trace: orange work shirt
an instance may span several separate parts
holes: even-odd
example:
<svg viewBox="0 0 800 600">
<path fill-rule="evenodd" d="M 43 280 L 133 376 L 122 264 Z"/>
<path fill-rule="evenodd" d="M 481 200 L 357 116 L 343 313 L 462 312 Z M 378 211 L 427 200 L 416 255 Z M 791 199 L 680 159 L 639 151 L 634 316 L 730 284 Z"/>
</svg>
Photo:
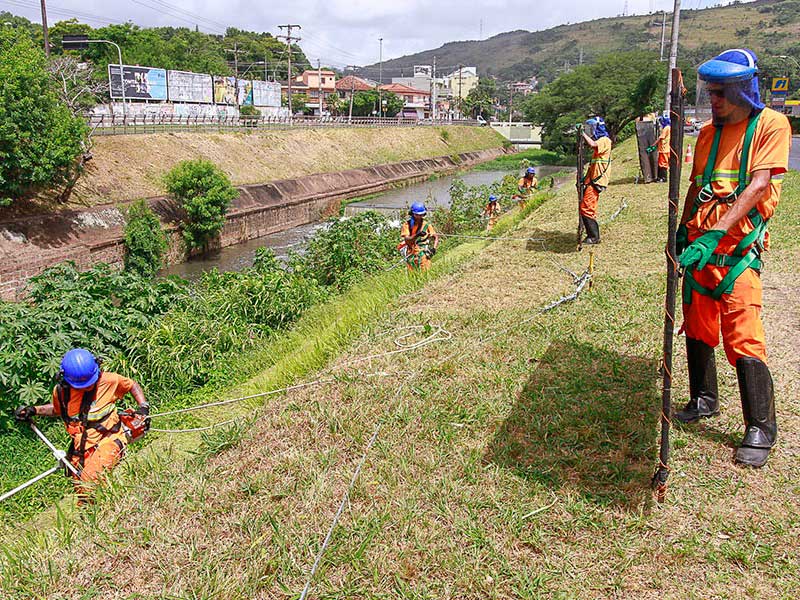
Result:
<svg viewBox="0 0 800 600">
<path fill-rule="evenodd" d="M 538 188 L 538 180 L 535 176 L 530 178 L 526 177 L 520 178 L 518 182 L 518 188 L 523 189 L 530 191 Z"/>
<path fill-rule="evenodd" d="M 89 422 L 100 423 L 105 429 L 111 429 L 119 423 L 119 418 L 115 407 L 116 401 L 120 399 L 131 390 L 135 383 L 133 380 L 111 372 L 102 372 L 96 384 L 97 391 L 89 412 Z M 70 396 L 67 406 L 68 417 L 78 417 L 83 396 L 85 390 L 70 388 Z M 82 435 L 82 427 L 78 421 L 67 425 L 67 432 L 72 438 L 76 449 L 79 447 Z M 86 450 L 96 445 L 104 439 L 105 435 L 90 427 L 86 437 Z M 57 416 L 61 416 L 59 400 L 55 389 L 52 396 L 53 405 Z M 124 433 L 120 431 L 118 435 L 121 440 L 125 441 Z"/>
<path fill-rule="evenodd" d="M 788 168 L 788 160 L 791 144 L 791 127 L 786 116 L 766 107 L 762 112 L 753 138 L 749 154 L 747 184 L 753 171 L 769 169 L 771 176 L 769 187 L 758 201 L 755 207 L 764 219 L 771 218 L 779 202 L 783 177 Z M 749 119 L 745 119 L 740 122 L 723 126 L 711 184 L 714 195 L 721 198 L 729 196 L 737 187 L 745 134 Z M 693 217 L 686 223 L 689 241 L 693 241 L 714 226 L 730 208 L 728 204 L 711 201 L 701 204 Z M 701 130 L 697 139 L 695 157 L 691 175 L 692 180 L 699 189 L 702 185 L 703 177 L 715 133 L 715 126 L 710 121 Z M 755 228 L 747 216 L 728 229 L 718 246 L 716 253 L 730 254 L 741 240 Z"/>
<path fill-rule="evenodd" d="M 667 125 L 662 130 L 659 136 L 658 141 L 658 152 L 662 154 L 669 154 L 670 150 L 671 126 Z"/>
<path fill-rule="evenodd" d="M 609 137 L 602 137 L 596 140 L 597 145 L 593 150 L 593 154 L 586 176 L 585 183 L 589 184 L 593 184 L 600 187 L 608 187 L 610 178 L 610 174 L 611 152 L 612 144 Z"/>
</svg>

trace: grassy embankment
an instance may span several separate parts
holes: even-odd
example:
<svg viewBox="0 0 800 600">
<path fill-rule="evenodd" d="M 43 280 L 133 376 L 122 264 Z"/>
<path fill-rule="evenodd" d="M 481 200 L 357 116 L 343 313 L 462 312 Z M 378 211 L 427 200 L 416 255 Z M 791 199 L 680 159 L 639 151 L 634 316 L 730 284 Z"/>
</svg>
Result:
<svg viewBox="0 0 800 600">
<path fill-rule="evenodd" d="M 768 466 L 760 471 L 739 469 L 730 460 L 742 425 L 734 373 L 719 355 L 723 415 L 717 420 L 675 431 L 670 489 L 664 505 L 654 505 L 649 487 L 656 450 L 660 401 L 658 376 L 664 281 L 663 249 L 666 185 L 632 186 L 636 161 L 631 143 L 617 149 L 611 186 L 601 199 L 601 223 L 625 198 L 630 206 L 615 223 L 603 225 L 593 289 L 575 303 L 539 316 L 536 308 L 574 288 L 559 264 L 580 272 L 588 257 L 574 253 L 575 194 L 566 188 L 526 219 L 513 235 L 545 238 L 545 244 L 496 241 L 445 276 L 372 312 L 369 325 L 336 364 L 390 349 L 402 325 L 438 323 L 454 334 L 451 341 L 359 365 L 366 372 L 385 370 L 394 378 L 354 380 L 270 400 L 252 427 L 210 435 L 191 468 L 173 459 L 167 447 L 93 510 L 6 545 L 0 585 L 9 597 L 112 597 L 122 581 L 134 581 L 140 597 L 269 598 L 299 594 L 344 490 L 377 422 L 384 423 L 312 587 L 312 597 L 499 598 L 794 598 L 799 595 L 800 469 L 794 451 L 800 440 L 800 379 L 794 350 L 799 308 L 796 266 L 800 257 L 800 182 L 796 173 L 786 179 L 784 201 L 772 225 L 773 244 L 765 274 L 765 318 L 777 391 L 780 442 Z M 314 369 L 357 334 L 338 337 L 335 345 L 298 339 L 317 358 L 301 364 Z M 685 360 L 676 356 L 675 403 L 686 399 Z M 276 383 L 274 366 L 252 380 L 241 391 L 261 390 Z"/>
<path fill-rule="evenodd" d="M 235 185 L 257 184 L 269 181 L 409 160 L 451 155 L 501 146 L 504 138 L 488 127 L 445 126 L 441 127 L 428 127 L 372 129 L 315 129 L 263 131 L 252 133 L 181 133 L 109 136 L 97 136 L 94 141 L 93 157 L 72 198 L 73 204 L 90 205 L 127 201 L 142 197 L 154 197 L 164 193 L 162 179 L 164 174 L 181 160 L 199 158 L 212 160 L 223 169 Z"/>
</svg>

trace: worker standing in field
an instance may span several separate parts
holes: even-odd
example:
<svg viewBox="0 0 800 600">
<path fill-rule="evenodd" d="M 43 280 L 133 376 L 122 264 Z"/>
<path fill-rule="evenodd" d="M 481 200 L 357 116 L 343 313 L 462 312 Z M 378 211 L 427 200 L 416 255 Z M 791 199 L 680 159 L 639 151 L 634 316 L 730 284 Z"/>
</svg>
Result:
<svg viewBox="0 0 800 600">
<path fill-rule="evenodd" d="M 409 219 L 401 225 L 401 234 L 402 242 L 397 246 L 406 261 L 409 271 L 419 270 L 424 271 L 430 267 L 430 260 L 435 254 L 440 243 L 440 239 L 433 226 L 426 219 L 427 211 L 425 205 L 421 202 L 415 202 L 410 206 Z"/>
<path fill-rule="evenodd" d="M 658 157 L 658 173 L 657 182 L 666 182 L 668 173 L 671 135 L 671 121 L 669 115 L 665 113 L 664 115 L 660 116 L 658 120 L 661 130 L 657 141 Z"/>
<path fill-rule="evenodd" d="M 104 472 L 116 466 L 123 456 L 128 438 L 116 408 L 117 401 L 130 392 L 138 405 L 135 422 L 141 435 L 148 427 L 149 405 L 140 386 L 133 380 L 114 373 L 102 371 L 97 360 L 91 352 L 80 348 L 67 351 L 61 362 L 61 379 L 53 391 L 51 404 L 20 407 L 15 412 L 15 418 L 19 421 L 26 421 L 35 416 L 61 417 L 72 440 L 66 457 L 75 467 L 81 477 L 73 478 L 80 500 L 87 500 L 92 487 L 101 479 Z"/>
<path fill-rule="evenodd" d="M 597 207 L 600 194 L 606 189 L 609 183 L 609 170 L 611 162 L 611 150 L 612 144 L 604 120 L 600 117 L 592 117 L 585 122 L 582 132 L 585 141 L 594 151 L 584 180 L 584 191 L 580 206 L 580 212 L 584 227 L 587 234 L 582 244 L 596 244 L 600 242 L 599 225 L 597 219 Z"/>
<path fill-rule="evenodd" d="M 536 171 L 534 167 L 528 167 L 523 176 L 518 182 L 518 190 L 514 197 L 518 202 L 520 208 L 524 208 L 528 199 L 533 195 L 534 191 L 538 190 L 538 180 L 536 177 Z"/>
<path fill-rule="evenodd" d="M 790 124 L 784 115 L 765 107 L 759 96 L 757 57 L 751 50 L 733 48 L 698 67 L 698 105 L 711 104 L 712 121 L 703 127 L 698 136 L 690 186 L 676 238 L 680 264 L 684 267 L 683 307 L 689 376 L 690 400 L 674 417 L 686 424 L 720 414 L 714 351 L 721 335 L 727 359 L 736 369 L 745 426 L 744 437 L 735 454 L 735 462 L 756 467 L 764 466 L 778 437 L 772 376 L 767 365 L 766 341 L 761 319 L 762 287 L 760 276 L 762 265 L 761 254 L 769 245 L 767 225 L 779 202 L 783 176 L 787 170 L 791 139 Z"/>
</svg>

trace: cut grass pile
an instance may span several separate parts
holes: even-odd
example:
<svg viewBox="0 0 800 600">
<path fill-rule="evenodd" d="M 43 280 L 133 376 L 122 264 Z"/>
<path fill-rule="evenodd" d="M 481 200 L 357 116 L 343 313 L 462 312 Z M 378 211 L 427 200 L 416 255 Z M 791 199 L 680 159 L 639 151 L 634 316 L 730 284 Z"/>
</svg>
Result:
<svg viewBox="0 0 800 600">
<path fill-rule="evenodd" d="M 611 187 L 600 197 L 601 223 L 626 199 L 629 206 L 614 223 L 603 225 L 593 287 L 576 301 L 541 316 L 537 308 L 575 288 L 562 266 L 581 273 L 588 256 L 575 253 L 575 193 L 566 188 L 536 210 L 513 233 L 520 237 L 544 237 L 546 250 L 534 243 L 499 240 L 476 254 L 474 245 L 459 246 L 466 259 L 432 280 L 392 301 L 391 293 L 339 335 L 337 322 L 330 322 L 331 338 L 311 339 L 311 329 L 297 329 L 292 362 L 282 363 L 278 347 L 269 368 L 236 393 L 265 389 L 277 384 L 276 372 L 304 374 L 337 356 L 327 365 L 390 374 L 383 378 L 342 377 L 333 385 L 275 397 L 253 409 L 251 422 L 206 436 L 197 456 L 188 463 L 165 442 L 158 453 L 141 456 L 93 508 L 7 542 L 0 560 L 0 588 L 11 598 L 133 597 L 123 582 L 134 581 L 139 598 L 297 598 L 348 483 L 378 422 L 383 424 L 310 589 L 313 598 L 795 598 L 799 596 L 800 472 L 796 451 L 800 437 L 800 386 L 795 347 L 800 301 L 796 272 L 800 241 L 797 173 L 787 177 L 784 201 L 772 225 L 773 243 L 765 273 L 765 319 L 778 398 L 780 441 L 767 467 L 759 471 L 734 467 L 731 456 L 742 427 L 734 372 L 719 355 L 723 415 L 719 419 L 674 431 L 670 486 L 665 504 L 654 504 L 649 484 L 656 458 L 660 401 L 658 369 L 663 314 L 666 186 L 629 184 L 637 166 L 632 144 L 617 148 Z M 453 334 L 453 339 L 408 353 L 352 364 L 356 358 L 393 350 L 404 325 L 440 324 Z M 681 339 L 677 340 L 675 403 L 686 402 L 687 386 Z M 329 317 L 348 319 L 348 311 L 317 315 L 317 335 Z"/>
</svg>

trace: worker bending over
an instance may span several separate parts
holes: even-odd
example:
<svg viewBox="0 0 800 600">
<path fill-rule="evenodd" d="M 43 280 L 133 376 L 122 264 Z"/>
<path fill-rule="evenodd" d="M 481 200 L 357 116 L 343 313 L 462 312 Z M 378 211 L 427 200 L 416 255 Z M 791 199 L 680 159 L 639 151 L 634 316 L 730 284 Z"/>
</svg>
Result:
<svg viewBox="0 0 800 600">
<path fill-rule="evenodd" d="M 497 196 L 493 194 L 489 196 L 488 201 L 481 216 L 484 218 L 488 219 L 487 226 L 487 230 L 491 229 L 496 223 L 500 213 L 500 209 Z"/>
<path fill-rule="evenodd" d="M 54 387 L 51 403 L 35 406 L 27 406 L 16 409 L 15 418 L 19 421 L 26 421 L 35 416 L 61 417 L 72 440 L 66 457 L 76 468 L 80 478 L 73 477 L 80 501 L 85 501 L 89 497 L 91 488 L 101 479 L 103 472 L 116 466 L 122 457 L 128 441 L 125 429 L 116 408 L 116 402 L 130 392 L 138 405 L 135 424 L 140 427 L 142 434 L 149 426 L 149 405 L 140 386 L 133 380 L 111 372 L 102 371 L 97 360 L 91 352 L 79 348 L 67 351 L 61 362 L 60 382 Z"/>
<path fill-rule="evenodd" d="M 427 211 L 425 205 L 420 202 L 414 202 L 411 206 L 409 213 L 409 219 L 401 225 L 401 234 L 402 242 L 397 246 L 406 262 L 409 271 L 417 270 L 424 271 L 430 267 L 430 259 L 435 254 L 440 242 L 439 236 L 432 225 L 426 219 Z"/>
<path fill-rule="evenodd" d="M 518 190 L 514 197 L 518 202 L 519 208 L 524 208 L 528 199 L 533 195 L 534 191 L 538 190 L 538 180 L 536 177 L 536 171 L 534 167 L 528 167 L 523 176 L 518 182 Z"/>
</svg>

